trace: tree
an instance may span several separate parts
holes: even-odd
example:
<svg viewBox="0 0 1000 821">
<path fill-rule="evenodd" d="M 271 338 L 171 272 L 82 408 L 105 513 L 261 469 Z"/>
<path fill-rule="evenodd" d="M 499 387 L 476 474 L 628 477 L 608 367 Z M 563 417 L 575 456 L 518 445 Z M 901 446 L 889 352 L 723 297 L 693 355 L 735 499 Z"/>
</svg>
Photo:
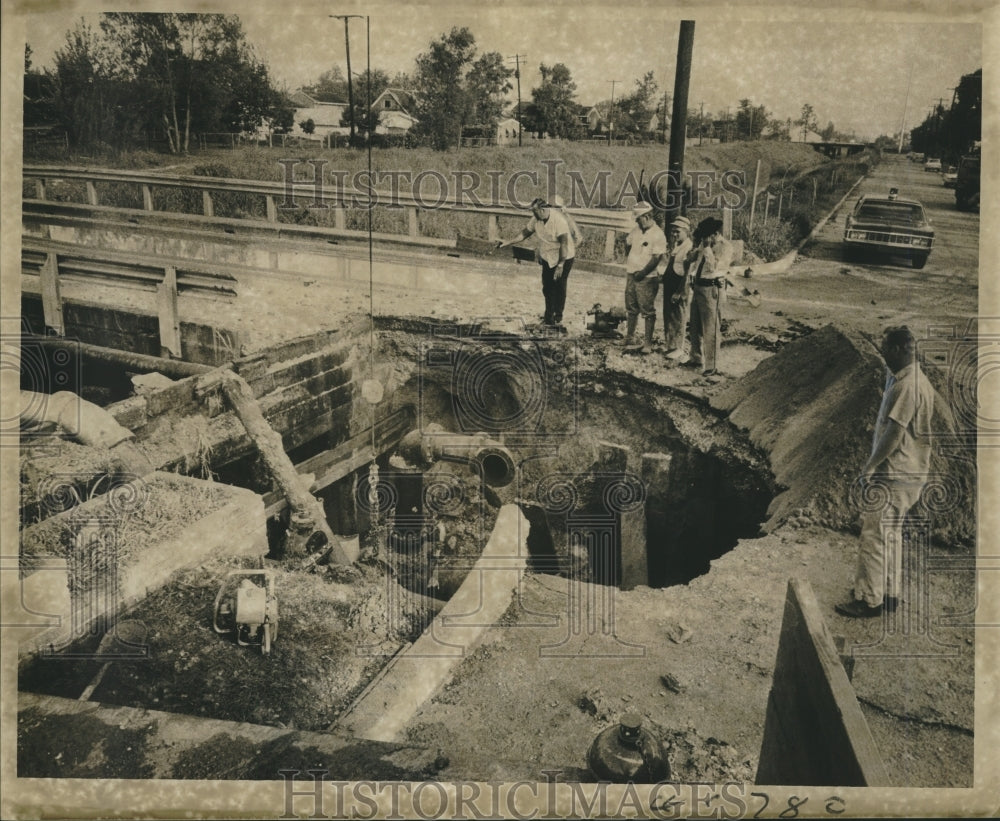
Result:
<svg viewBox="0 0 1000 821">
<path fill-rule="evenodd" d="M 687 129 L 689 137 L 696 138 L 711 139 L 714 135 L 714 117 L 711 112 L 707 111 L 703 114 L 701 108 L 697 109 L 689 109 L 687 116 Z"/>
<path fill-rule="evenodd" d="M 301 129 L 305 134 L 310 135 L 314 133 L 315 129 L 315 123 L 313 119 L 309 118 L 299 123 Z"/>
<path fill-rule="evenodd" d="M 466 79 L 466 88 L 471 122 L 483 127 L 491 132 L 495 132 L 497 123 L 502 119 L 506 104 L 505 95 L 513 89 L 510 79 L 514 72 L 505 66 L 503 56 L 497 52 L 489 52 L 479 56 L 473 63 L 468 72 Z"/>
<path fill-rule="evenodd" d="M 754 140 L 760 139 L 761 134 L 769 121 L 769 115 L 764 105 L 754 106 L 750 99 L 744 98 L 739 101 L 739 107 L 736 113 L 736 129 L 737 139 Z"/>
<path fill-rule="evenodd" d="M 318 95 L 339 101 L 346 101 L 348 97 L 348 86 L 346 77 L 339 65 L 335 65 L 333 68 L 321 74 L 316 84 L 310 89 Z"/>
<path fill-rule="evenodd" d="M 524 108 L 523 117 L 528 130 L 547 134 L 553 137 L 574 139 L 580 137 L 584 129 L 579 116 L 579 107 L 575 101 L 576 85 L 567 66 L 561 63 L 551 66 L 539 64 L 541 83 L 531 91 L 532 101 Z"/>
<path fill-rule="evenodd" d="M 102 14 L 101 29 L 118 54 L 114 69 L 118 76 L 146 90 L 147 109 L 166 130 L 171 152 L 188 151 L 192 128 L 204 130 L 245 130 L 256 127 L 267 113 L 274 97 L 266 66 L 255 58 L 246 41 L 239 18 L 233 15 L 180 13 L 159 14 L 126 12 Z"/>
<path fill-rule="evenodd" d="M 56 118 L 52 105 L 54 92 L 53 79 L 48 72 L 40 72 L 32 68 L 32 48 L 26 43 L 24 59 L 23 112 L 23 122 L 24 126 L 51 125 Z"/>
<path fill-rule="evenodd" d="M 802 135 L 802 140 L 806 141 L 808 131 L 815 131 L 818 125 L 815 113 L 811 104 L 806 103 L 802 107 L 800 116 L 796 123 L 801 129 Z"/>
<path fill-rule="evenodd" d="M 504 66 L 502 56 L 495 52 L 476 57 L 475 37 L 467 27 L 455 28 L 432 42 L 428 50 L 420 54 L 416 61 L 415 87 L 420 89 L 416 114 L 418 122 L 414 127 L 414 135 L 425 140 L 438 151 L 459 143 L 463 128 L 473 124 L 494 128 L 499 117 L 499 98 L 511 88 L 509 80 L 513 72 Z"/>
<path fill-rule="evenodd" d="M 650 131 L 650 125 L 655 111 L 658 86 L 654 78 L 654 72 L 650 70 L 644 74 L 642 78 L 635 80 L 635 88 L 630 94 L 624 95 L 615 102 L 613 115 L 615 131 L 623 135 L 647 135 Z"/>
<path fill-rule="evenodd" d="M 295 106 L 287 92 L 283 91 L 274 91 L 266 119 L 271 130 L 275 133 L 281 134 L 289 132 L 294 125 Z"/>
<path fill-rule="evenodd" d="M 108 44 L 89 24 L 81 20 L 75 27 L 66 33 L 66 42 L 55 52 L 51 99 L 53 114 L 74 145 L 103 143 L 114 146 L 123 146 L 133 134 L 139 131 L 144 123 L 144 110 L 135 101 L 143 99 L 144 88 L 125 82 L 117 73 L 114 66 L 115 55 Z"/>
<path fill-rule="evenodd" d="M 389 87 L 389 78 L 385 71 L 378 69 L 372 69 L 370 73 L 367 69 L 355 80 L 354 107 L 353 114 L 355 127 L 367 135 L 374 132 L 379 123 L 379 112 L 372 110 L 370 105 Z M 348 126 L 351 122 L 351 111 L 349 107 L 344 110 L 340 123 L 341 126 Z"/>
</svg>

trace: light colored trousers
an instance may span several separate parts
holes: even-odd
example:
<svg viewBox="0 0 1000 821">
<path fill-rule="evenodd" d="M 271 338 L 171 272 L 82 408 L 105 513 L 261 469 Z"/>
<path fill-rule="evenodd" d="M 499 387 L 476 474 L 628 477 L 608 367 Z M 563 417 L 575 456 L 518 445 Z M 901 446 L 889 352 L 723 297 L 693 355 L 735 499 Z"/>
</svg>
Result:
<svg viewBox="0 0 1000 821">
<path fill-rule="evenodd" d="M 854 593 L 855 599 L 861 599 L 871 606 L 882 605 L 884 596 L 898 597 L 902 588 L 903 546 L 902 541 L 903 522 L 907 512 L 919 499 L 923 484 L 910 482 L 904 483 L 883 480 L 881 484 L 888 490 L 888 501 L 876 510 L 863 512 Z"/>
</svg>

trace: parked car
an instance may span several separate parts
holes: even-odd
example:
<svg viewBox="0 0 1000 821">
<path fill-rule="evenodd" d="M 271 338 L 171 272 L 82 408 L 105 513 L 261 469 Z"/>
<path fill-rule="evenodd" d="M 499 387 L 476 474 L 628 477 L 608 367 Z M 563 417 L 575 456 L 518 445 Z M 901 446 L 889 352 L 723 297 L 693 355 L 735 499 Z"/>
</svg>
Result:
<svg viewBox="0 0 1000 821">
<path fill-rule="evenodd" d="M 942 169 L 942 165 L 940 159 L 934 158 L 928 158 L 924 165 L 924 171 L 927 172 L 927 171 L 940 172 Z"/>
<path fill-rule="evenodd" d="M 957 170 L 955 166 L 949 166 L 942 172 L 942 179 L 944 187 L 952 188 L 956 188 L 957 174 Z"/>
<path fill-rule="evenodd" d="M 898 189 L 892 188 L 886 196 L 865 195 L 861 197 L 847 218 L 843 241 L 846 258 L 857 258 L 865 254 L 908 257 L 914 269 L 923 269 L 933 246 L 934 231 L 920 201 L 898 197 Z"/>
<path fill-rule="evenodd" d="M 955 187 L 956 208 L 961 211 L 968 211 L 979 207 L 980 199 L 980 154 L 976 153 L 961 158 L 958 169 Z"/>
<path fill-rule="evenodd" d="M 923 163 L 926 159 L 924 153 L 918 153 L 914 152 L 909 155 L 910 162 Z"/>
</svg>

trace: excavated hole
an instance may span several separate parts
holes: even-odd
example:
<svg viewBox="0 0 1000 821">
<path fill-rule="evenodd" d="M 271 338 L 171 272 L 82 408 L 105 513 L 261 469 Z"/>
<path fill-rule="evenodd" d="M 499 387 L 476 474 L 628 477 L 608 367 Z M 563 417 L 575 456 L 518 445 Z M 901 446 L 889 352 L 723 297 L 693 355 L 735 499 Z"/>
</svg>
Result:
<svg viewBox="0 0 1000 821">
<path fill-rule="evenodd" d="M 212 632 L 212 602 L 222 576 L 245 561 L 221 558 L 182 572 L 124 616 L 142 619 L 150 629 L 151 659 L 115 665 L 92 697 L 97 701 L 305 729 L 324 729 L 337 719 L 398 649 L 421 634 L 440 605 L 457 590 L 487 543 L 502 504 L 517 503 L 527 519 L 528 570 L 623 587 L 680 585 L 708 571 L 710 562 L 734 547 L 738 539 L 756 536 L 776 489 L 767 462 L 735 429 L 700 403 L 595 364 L 570 343 L 530 344 L 516 338 L 442 340 L 434 343 L 439 356 L 429 361 L 425 335 L 389 330 L 382 334 L 380 359 L 392 361 L 397 385 L 386 397 L 392 412 L 408 408 L 421 428 L 435 422 L 447 432 L 470 436 L 485 434 L 512 455 L 517 472 L 505 483 L 506 459 L 488 446 L 476 463 L 445 456 L 428 465 L 413 466 L 391 451 L 379 455 L 379 479 L 392 488 L 393 505 L 385 509 L 365 509 L 367 466 L 320 492 L 332 531 L 367 547 L 377 546 L 383 564 L 362 564 L 347 572 L 328 566 L 310 574 L 278 559 L 287 519 L 279 517 L 268 523 L 272 551 L 265 564 L 279 572 L 280 633 L 268 658 Z M 101 666 L 97 661 L 64 661 L 36 658 L 21 666 L 21 689 L 76 698 Z M 209 467 L 216 480 L 266 492 L 269 478 L 253 456 Z M 329 437 L 319 437 L 288 454 L 296 464 L 329 447 Z M 402 619 L 388 613 L 400 587 L 415 595 Z M 100 637 L 88 637 L 71 650 L 93 649 Z M 638 555 L 647 567 L 638 577 L 633 569 Z"/>
</svg>

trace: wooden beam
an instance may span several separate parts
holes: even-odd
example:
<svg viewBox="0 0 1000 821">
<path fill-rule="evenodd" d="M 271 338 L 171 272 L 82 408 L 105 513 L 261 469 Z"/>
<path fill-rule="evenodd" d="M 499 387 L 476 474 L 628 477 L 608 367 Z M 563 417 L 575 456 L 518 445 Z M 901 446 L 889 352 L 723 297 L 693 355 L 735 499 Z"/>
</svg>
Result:
<svg viewBox="0 0 1000 821">
<path fill-rule="evenodd" d="M 180 359 L 182 357 L 180 325 L 178 310 L 177 275 L 176 269 L 172 266 L 166 266 L 164 280 L 157 285 L 157 309 L 161 355 Z"/>
<path fill-rule="evenodd" d="M 772 785 L 840 786 L 890 786 L 885 768 L 810 585 L 804 580 L 790 579 L 788 586 L 776 663 L 768 704 L 756 783 Z"/>
<path fill-rule="evenodd" d="M 61 336 L 65 333 L 64 322 L 58 274 L 58 261 L 56 253 L 48 253 L 40 270 L 40 279 L 43 313 L 45 325 L 54 330 Z"/>
<path fill-rule="evenodd" d="M 99 205 L 99 202 L 95 183 L 88 180 L 86 183 L 87 199 L 89 204 L 93 206 Z"/>
<path fill-rule="evenodd" d="M 153 211 L 154 207 L 151 186 L 144 184 L 141 186 L 143 201 L 143 209 L 147 211 Z"/>
<path fill-rule="evenodd" d="M 331 449 L 322 452 L 296 465 L 295 469 L 300 474 L 313 474 L 315 479 L 309 490 L 314 493 L 346 477 L 358 469 L 370 463 L 380 455 L 394 447 L 413 423 L 412 415 L 405 411 L 399 411 L 375 424 L 375 450 L 372 449 L 372 432 L 370 428 Z M 282 511 L 287 505 L 287 500 L 278 492 L 271 492 L 264 496 L 266 516 L 270 517 Z"/>
<path fill-rule="evenodd" d="M 214 207 L 211 192 L 207 189 L 203 189 L 202 192 L 203 216 L 208 217 L 214 217 Z"/>
</svg>

